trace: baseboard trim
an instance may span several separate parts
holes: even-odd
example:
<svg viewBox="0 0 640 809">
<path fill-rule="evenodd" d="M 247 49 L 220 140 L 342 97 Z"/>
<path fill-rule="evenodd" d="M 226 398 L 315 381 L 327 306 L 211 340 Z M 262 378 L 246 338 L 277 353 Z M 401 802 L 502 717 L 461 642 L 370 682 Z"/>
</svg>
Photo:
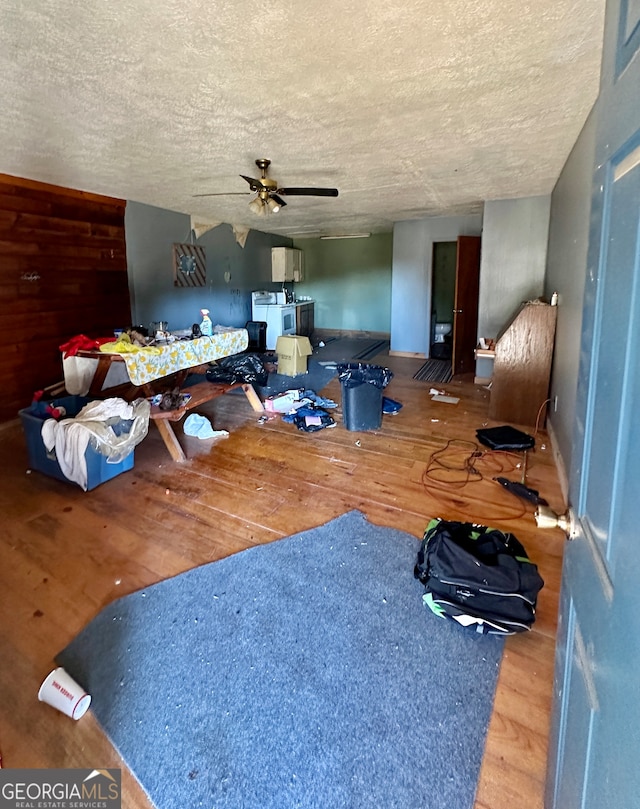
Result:
<svg viewBox="0 0 640 809">
<path fill-rule="evenodd" d="M 325 340 L 331 338 L 361 338 L 374 339 L 389 340 L 391 335 L 387 332 L 383 332 L 364 330 L 349 330 L 320 328 L 315 327 L 313 333 L 314 340 L 321 339 Z"/>
<path fill-rule="evenodd" d="M 424 360 L 429 359 L 425 353 L 417 352 L 407 352 L 395 351 L 389 350 L 389 356 L 402 357 L 420 359 Z"/>
<path fill-rule="evenodd" d="M 563 457 L 558 448 L 558 443 L 556 438 L 551 420 L 547 419 L 546 429 L 548 434 L 554 461 L 556 466 L 560 486 L 565 506 L 569 503 L 569 480 Z"/>
</svg>

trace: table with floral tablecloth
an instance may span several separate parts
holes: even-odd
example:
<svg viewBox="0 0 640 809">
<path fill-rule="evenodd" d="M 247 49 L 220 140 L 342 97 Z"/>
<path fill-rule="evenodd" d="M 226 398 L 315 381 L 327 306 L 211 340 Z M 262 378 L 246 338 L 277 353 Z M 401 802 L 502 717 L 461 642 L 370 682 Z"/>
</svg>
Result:
<svg viewBox="0 0 640 809">
<path fill-rule="evenodd" d="M 119 353 L 125 363 L 130 381 L 133 385 L 140 386 L 173 373 L 210 362 L 224 357 L 242 352 L 248 345 L 248 333 L 246 329 L 229 329 L 219 333 L 194 339 L 160 343 L 143 348 L 129 344 L 130 348 L 123 350 L 122 342 L 105 343 L 99 348 L 102 353 Z"/>
<path fill-rule="evenodd" d="M 149 396 L 154 392 L 153 383 L 171 376 L 172 384 L 180 387 L 190 372 L 200 371 L 207 363 L 242 352 L 248 347 L 249 337 L 246 329 L 225 328 L 211 335 L 189 340 L 178 339 L 142 347 L 133 344 L 128 336 L 117 341 L 104 343 L 92 350 L 81 348 L 72 356 L 64 356 L 65 387 L 69 393 L 94 396 L 104 398 L 111 390 L 128 389 L 120 395 L 130 398 L 141 395 Z M 237 387 L 241 387 L 254 410 L 262 412 L 262 404 L 251 384 L 239 383 L 227 384 L 204 381 L 188 387 L 189 398 L 174 409 L 164 411 L 152 406 L 150 417 L 156 425 L 173 461 L 185 462 L 186 456 L 171 426 L 171 422 L 180 420 L 188 410 Z M 125 379 L 109 381 L 110 372 L 119 368 L 126 371 Z"/>
<path fill-rule="evenodd" d="M 170 342 L 159 342 L 143 347 L 133 344 L 128 337 L 103 344 L 93 350 L 79 350 L 72 356 L 63 356 L 63 367 L 67 392 L 81 395 L 102 395 L 112 386 L 128 382 L 135 387 L 141 387 L 178 372 L 184 372 L 213 361 L 242 352 L 247 348 L 249 340 L 247 330 L 243 328 L 226 328 L 210 336 L 205 336 L 195 339 L 177 339 Z"/>
</svg>

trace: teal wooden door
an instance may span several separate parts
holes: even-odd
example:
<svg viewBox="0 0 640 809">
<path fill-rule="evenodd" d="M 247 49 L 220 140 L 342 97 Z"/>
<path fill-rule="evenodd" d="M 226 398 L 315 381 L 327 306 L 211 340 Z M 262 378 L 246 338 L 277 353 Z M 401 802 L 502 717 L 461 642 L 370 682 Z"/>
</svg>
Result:
<svg viewBox="0 0 640 809">
<path fill-rule="evenodd" d="M 598 127 L 578 391 L 574 455 L 570 495 L 576 519 L 576 538 L 566 546 L 560 604 L 553 715 L 546 797 L 546 809 L 634 809 L 640 805 L 640 500 L 640 52 L 640 0 L 612 0 L 607 5 L 602 79 L 597 111 Z"/>
</svg>

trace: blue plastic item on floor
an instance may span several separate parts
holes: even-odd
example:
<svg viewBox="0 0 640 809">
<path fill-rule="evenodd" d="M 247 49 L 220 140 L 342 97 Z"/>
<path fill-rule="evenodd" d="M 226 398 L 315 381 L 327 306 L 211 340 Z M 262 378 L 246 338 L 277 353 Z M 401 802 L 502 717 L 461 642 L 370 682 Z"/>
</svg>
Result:
<svg viewBox="0 0 640 809">
<path fill-rule="evenodd" d="M 398 402 L 387 397 L 383 396 L 382 401 L 382 410 L 383 414 L 396 414 L 403 407 L 402 403 Z"/>
<path fill-rule="evenodd" d="M 193 436 L 204 439 L 213 437 L 215 434 L 210 421 L 205 417 L 199 414 L 191 413 L 184 422 L 184 433 L 187 435 Z"/>
<path fill-rule="evenodd" d="M 59 398 L 49 403 L 35 402 L 29 407 L 19 411 L 27 447 L 30 468 L 59 480 L 76 485 L 63 474 L 54 451 L 48 452 L 43 442 L 41 433 L 43 420 L 49 416 L 45 410 L 46 403 L 56 407 L 65 407 L 65 418 L 73 418 L 91 399 L 79 396 L 68 396 Z M 84 453 L 87 466 L 87 491 L 88 491 L 126 471 L 134 467 L 134 455 L 133 451 L 119 463 L 109 463 L 106 457 L 95 450 L 89 445 Z M 114 431 L 120 429 L 129 431 L 131 422 L 124 421 L 113 426 Z"/>
</svg>

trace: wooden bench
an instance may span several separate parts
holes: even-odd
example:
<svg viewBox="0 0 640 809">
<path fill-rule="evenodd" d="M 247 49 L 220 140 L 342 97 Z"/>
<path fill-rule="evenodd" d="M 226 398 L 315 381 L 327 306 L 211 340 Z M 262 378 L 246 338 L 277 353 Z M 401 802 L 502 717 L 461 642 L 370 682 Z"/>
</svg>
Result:
<svg viewBox="0 0 640 809">
<path fill-rule="evenodd" d="M 122 355 L 96 351 L 80 350 L 78 356 L 97 360 L 97 364 L 89 389 L 89 396 L 96 398 L 106 398 L 110 396 L 118 396 L 130 402 L 141 396 L 150 398 L 160 391 L 165 391 L 179 389 L 181 393 L 189 393 L 191 397 L 186 404 L 173 410 L 161 410 L 156 406 L 151 407 L 150 419 L 155 423 L 173 460 L 177 462 L 183 462 L 187 460 L 170 423 L 180 421 L 188 411 L 235 388 L 241 387 L 254 411 L 263 413 L 262 402 L 250 383 L 216 383 L 205 381 L 183 388 L 182 385 L 190 374 L 205 374 L 209 366 L 207 363 L 180 369 L 168 375 L 137 386 L 129 382 L 107 388 L 102 388 L 112 363 L 125 363 Z"/>
<path fill-rule="evenodd" d="M 149 419 L 153 420 L 173 460 L 177 462 L 183 462 L 187 460 L 186 456 L 176 436 L 171 424 L 182 419 L 186 413 L 196 407 L 236 388 L 242 388 L 254 411 L 263 413 L 263 404 L 251 384 L 243 383 L 236 383 L 232 384 L 203 381 L 188 387 L 181 389 L 181 393 L 190 394 L 191 398 L 184 404 L 178 408 L 171 410 L 161 410 L 158 406 L 152 405 Z"/>
</svg>

